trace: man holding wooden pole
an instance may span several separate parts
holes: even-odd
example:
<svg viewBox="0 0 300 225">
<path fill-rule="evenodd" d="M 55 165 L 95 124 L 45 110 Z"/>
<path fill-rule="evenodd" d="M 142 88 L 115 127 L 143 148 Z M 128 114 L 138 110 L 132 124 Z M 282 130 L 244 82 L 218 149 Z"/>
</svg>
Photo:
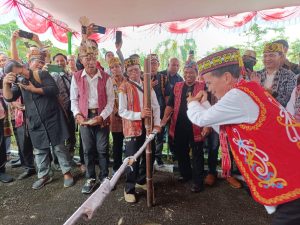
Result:
<svg viewBox="0 0 300 225">
<path fill-rule="evenodd" d="M 152 124 L 154 125 L 150 132 L 160 132 L 160 108 L 154 91 L 144 86 L 141 80 L 141 72 L 140 65 L 138 60 L 129 58 L 125 60 L 125 66 L 129 79 L 122 84 L 119 89 L 119 114 L 123 121 L 123 131 L 125 139 L 125 153 L 126 157 L 134 155 L 143 144 L 146 138 L 146 128 L 150 128 Z M 137 186 L 146 190 L 146 167 L 145 154 L 142 157 L 141 164 L 139 159 L 129 167 L 126 169 L 126 179 L 124 193 L 125 201 L 131 203 L 136 203 L 135 188 Z M 148 105 L 146 100 L 144 103 L 144 94 L 146 99 L 151 101 L 151 105 Z M 150 171 L 152 170 L 153 160 L 152 158 L 150 161 Z M 153 143 L 151 147 L 153 153 L 155 150 L 155 146 Z M 152 205 L 153 197 L 150 201 L 150 205 Z M 148 127 L 145 127 L 145 123 L 147 123 Z M 151 190 L 148 190 L 152 196 Z M 148 98 L 147 94 L 151 94 Z M 148 120 L 151 120 L 150 125 Z M 149 199 L 147 204 L 149 205 Z"/>
</svg>

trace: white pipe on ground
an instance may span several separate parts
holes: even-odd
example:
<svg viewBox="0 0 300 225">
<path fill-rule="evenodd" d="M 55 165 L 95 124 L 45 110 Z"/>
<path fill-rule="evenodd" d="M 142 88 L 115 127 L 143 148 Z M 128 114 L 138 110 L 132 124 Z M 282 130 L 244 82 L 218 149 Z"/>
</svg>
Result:
<svg viewBox="0 0 300 225">
<path fill-rule="evenodd" d="M 146 139 L 146 140 L 140 149 L 132 156 L 128 157 L 124 159 L 123 163 L 110 180 L 109 179 L 105 179 L 105 180 L 95 192 L 83 203 L 74 213 L 64 224 L 65 225 L 72 225 L 76 223 L 80 218 L 82 218 L 86 221 L 90 220 L 93 216 L 95 212 L 102 204 L 104 200 L 108 195 L 116 184 L 119 179 L 127 167 L 128 166 L 132 165 L 133 162 L 142 154 L 146 147 L 148 143 L 152 141 L 154 138 L 156 134 L 152 132 Z"/>
</svg>

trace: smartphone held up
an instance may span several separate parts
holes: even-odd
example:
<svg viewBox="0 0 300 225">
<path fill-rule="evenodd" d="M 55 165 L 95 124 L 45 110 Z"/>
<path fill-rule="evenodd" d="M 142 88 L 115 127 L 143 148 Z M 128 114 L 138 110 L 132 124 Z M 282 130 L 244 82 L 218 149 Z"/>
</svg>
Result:
<svg viewBox="0 0 300 225">
<path fill-rule="evenodd" d="M 115 43 L 118 44 L 122 43 L 122 31 L 116 31 L 116 39 Z"/>
<path fill-rule="evenodd" d="M 32 40 L 33 36 L 33 33 L 24 31 L 23 30 L 19 30 L 18 34 L 19 32 L 19 37 L 27 39 Z"/>
</svg>

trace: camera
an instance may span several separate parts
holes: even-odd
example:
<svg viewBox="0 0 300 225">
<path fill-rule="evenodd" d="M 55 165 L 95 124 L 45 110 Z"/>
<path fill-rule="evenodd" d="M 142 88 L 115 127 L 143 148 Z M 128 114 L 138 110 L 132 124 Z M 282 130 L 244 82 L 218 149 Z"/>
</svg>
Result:
<svg viewBox="0 0 300 225">
<path fill-rule="evenodd" d="M 23 68 L 23 65 L 18 62 L 14 60 L 10 60 L 5 64 L 4 69 L 4 74 L 6 74 L 10 73 L 14 71 L 14 68 Z M 15 83 L 19 84 L 28 85 L 29 85 L 29 81 L 23 76 L 21 74 L 17 74 L 16 77 Z"/>
<path fill-rule="evenodd" d="M 16 79 L 15 83 L 21 84 L 24 85 L 29 85 L 29 81 L 23 76 L 18 74 L 16 77 Z"/>
</svg>

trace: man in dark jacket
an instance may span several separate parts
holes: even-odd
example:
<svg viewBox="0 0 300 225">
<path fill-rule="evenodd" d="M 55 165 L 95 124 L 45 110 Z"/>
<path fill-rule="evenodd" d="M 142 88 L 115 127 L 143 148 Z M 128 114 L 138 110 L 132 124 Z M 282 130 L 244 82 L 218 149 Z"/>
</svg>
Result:
<svg viewBox="0 0 300 225">
<path fill-rule="evenodd" d="M 4 71 L 6 74 L 3 87 L 3 95 L 7 102 L 12 102 L 22 95 L 25 107 L 26 117 L 28 121 L 28 128 L 34 149 L 35 158 L 38 169 L 38 179 L 32 186 L 33 189 L 39 189 L 53 180 L 49 174 L 50 170 L 50 144 L 57 155 L 64 177 L 64 187 L 71 187 L 74 183 L 73 178 L 70 172 L 71 168 L 69 162 L 69 153 L 66 151 L 64 143 L 69 136 L 68 130 L 62 109 L 61 108 L 56 97 L 59 91 L 53 79 L 47 71 L 36 70 L 34 71 L 27 69 L 16 61 L 12 60 L 5 65 Z"/>
<path fill-rule="evenodd" d="M 151 62 L 151 74 L 152 86 L 156 94 L 158 102 L 160 106 L 160 118 L 162 119 L 163 117 L 167 102 L 171 92 L 171 88 L 168 79 L 167 75 L 163 74 L 159 72 L 158 71 L 160 65 L 158 55 L 156 54 L 151 54 L 147 56 Z M 164 140 L 164 133 L 165 131 L 163 127 L 161 131 L 161 132 L 157 134 L 155 142 L 156 142 L 155 160 L 160 168 L 164 165 L 162 158 L 162 153 Z"/>
</svg>

